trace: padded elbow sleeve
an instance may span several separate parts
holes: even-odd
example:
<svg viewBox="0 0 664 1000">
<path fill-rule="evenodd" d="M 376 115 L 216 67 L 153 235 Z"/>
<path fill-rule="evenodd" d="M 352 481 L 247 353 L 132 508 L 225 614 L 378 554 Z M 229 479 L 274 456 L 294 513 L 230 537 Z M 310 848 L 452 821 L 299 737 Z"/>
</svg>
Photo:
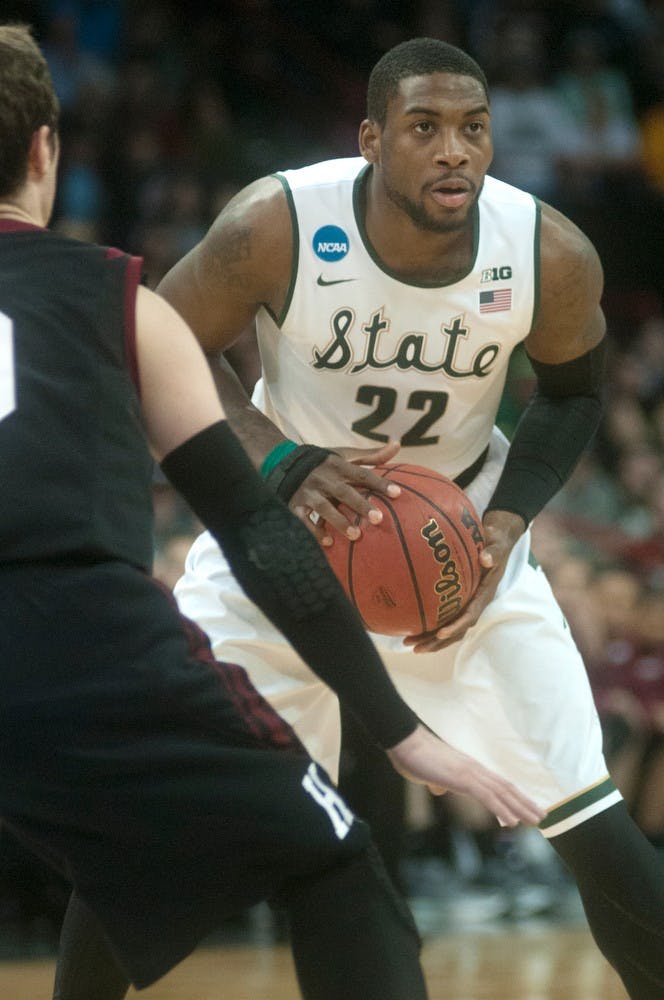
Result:
<svg viewBox="0 0 664 1000">
<path fill-rule="evenodd" d="M 400 698 L 358 616 L 347 599 L 314 537 L 274 494 L 256 472 L 229 426 L 223 421 L 204 430 L 170 453 L 162 463 L 163 471 L 219 543 L 241 587 L 289 641 L 314 672 L 358 715 L 374 738 L 384 747 L 393 746 L 415 730 L 416 717 Z"/>
</svg>

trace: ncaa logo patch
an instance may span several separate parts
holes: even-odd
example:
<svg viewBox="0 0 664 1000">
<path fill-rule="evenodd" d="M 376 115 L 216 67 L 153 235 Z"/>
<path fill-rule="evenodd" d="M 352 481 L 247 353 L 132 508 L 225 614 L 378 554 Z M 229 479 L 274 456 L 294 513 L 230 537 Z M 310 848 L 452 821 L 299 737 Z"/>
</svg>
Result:
<svg viewBox="0 0 664 1000">
<path fill-rule="evenodd" d="M 337 226 L 327 225 L 318 229 L 314 235 L 312 245 L 317 257 L 326 262 L 335 262 L 345 257 L 349 249 L 349 239 L 344 230 Z"/>
</svg>

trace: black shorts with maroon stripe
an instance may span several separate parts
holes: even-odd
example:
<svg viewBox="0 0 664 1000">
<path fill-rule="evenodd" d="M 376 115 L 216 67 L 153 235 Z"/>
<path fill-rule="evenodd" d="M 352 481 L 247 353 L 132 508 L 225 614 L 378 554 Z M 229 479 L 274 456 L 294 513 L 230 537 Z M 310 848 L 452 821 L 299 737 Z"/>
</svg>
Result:
<svg viewBox="0 0 664 1000">
<path fill-rule="evenodd" d="M 292 880 L 313 873 L 363 849 L 370 838 L 366 827 L 352 816 L 286 724 L 252 686 L 241 666 L 215 662 L 204 634 L 179 613 L 170 595 L 151 578 L 119 562 L 84 566 L 19 564 L 0 568 L 0 815 L 19 837 L 63 872 L 98 916 L 125 971 L 138 988 L 151 983 L 188 954 L 228 913 L 276 894 Z"/>
</svg>

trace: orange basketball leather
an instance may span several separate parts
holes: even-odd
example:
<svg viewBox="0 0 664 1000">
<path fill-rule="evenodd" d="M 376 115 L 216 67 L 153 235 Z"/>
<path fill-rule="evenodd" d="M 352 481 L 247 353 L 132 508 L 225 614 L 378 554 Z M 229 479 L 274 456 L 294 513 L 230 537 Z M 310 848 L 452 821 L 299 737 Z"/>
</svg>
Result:
<svg viewBox="0 0 664 1000">
<path fill-rule="evenodd" d="M 461 613 L 477 589 L 481 573 L 479 557 L 483 542 L 479 517 L 465 493 L 449 479 L 427 468 L 403 463 L 394 463 L 374 468 L 375 472 L 400 485 L 402 494 L 395 500 L 369 493 L 372 504 L 383 512 L 382 524 L 373 525 L 342 507 L 344 511 L 362 530 L 361 538 L 353 542 L 333 531 L 334 544 L 323 551 L 369 631 L 390 635 L 417 635 L 448 624 Z"/>
</svg>

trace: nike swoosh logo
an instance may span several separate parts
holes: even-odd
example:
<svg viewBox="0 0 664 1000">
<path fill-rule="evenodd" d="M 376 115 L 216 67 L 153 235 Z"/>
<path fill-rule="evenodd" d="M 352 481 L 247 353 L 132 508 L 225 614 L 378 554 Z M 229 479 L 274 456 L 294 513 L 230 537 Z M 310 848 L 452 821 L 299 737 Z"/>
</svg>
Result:
<svg viewBox="0 0 664 1000">
<path fill-rule="evenodd" d="M 319 275 L 317 279 L 317 284 L 320 286 L 328 286 L 335 285 L 341 283 L 345 283 L 353 281 L 358 279 L 353 278 L 345 279 L 325 280 L 322 275 Z"/>
</svg>

